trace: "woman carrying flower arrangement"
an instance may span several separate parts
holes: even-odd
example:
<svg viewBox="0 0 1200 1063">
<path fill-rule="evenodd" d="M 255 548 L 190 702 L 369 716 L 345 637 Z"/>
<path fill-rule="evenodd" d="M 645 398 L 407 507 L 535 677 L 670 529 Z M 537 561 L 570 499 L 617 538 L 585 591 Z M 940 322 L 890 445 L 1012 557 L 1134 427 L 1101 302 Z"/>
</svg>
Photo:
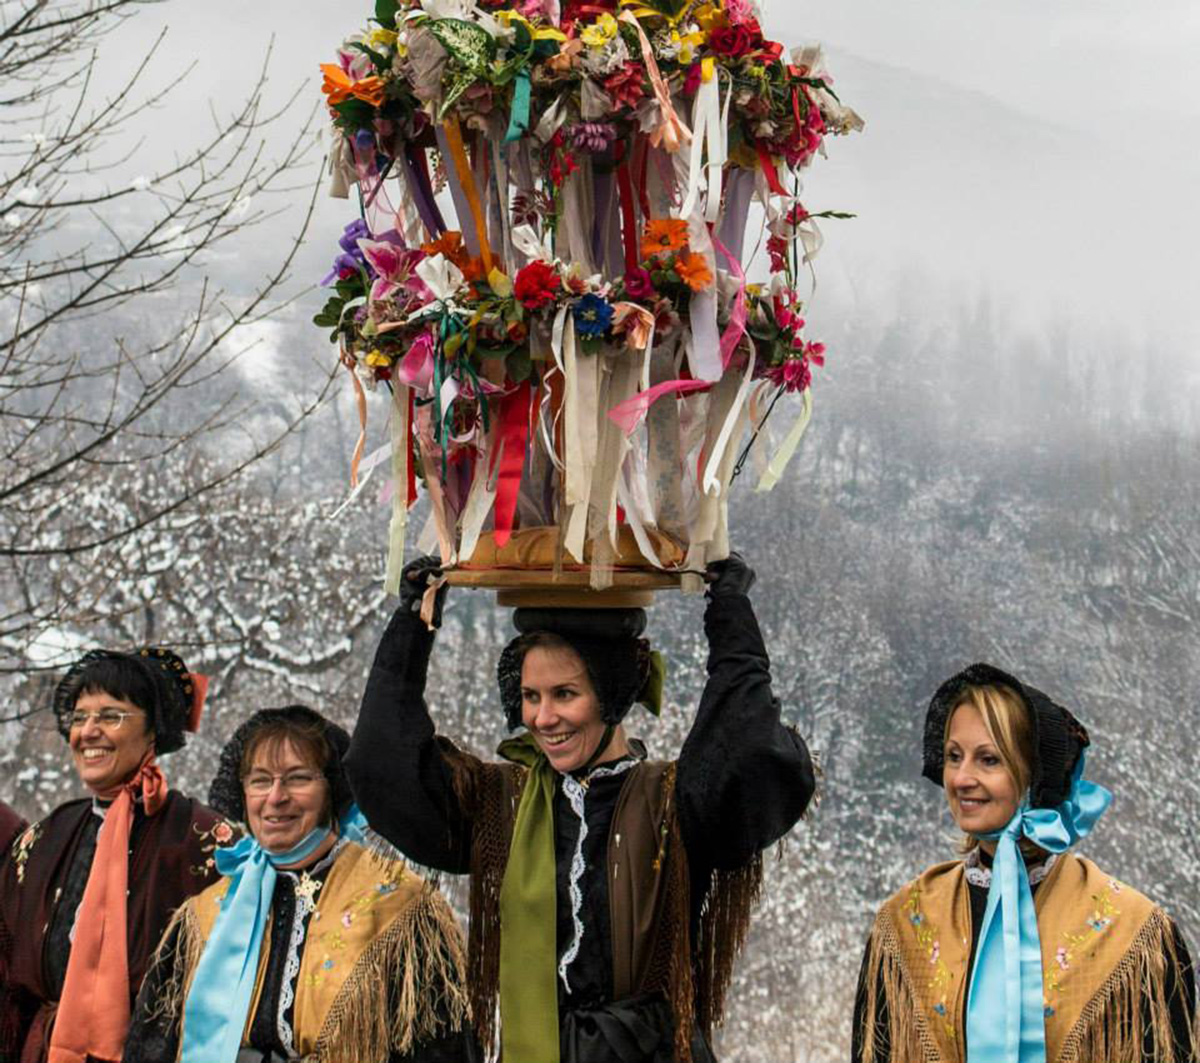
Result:
<svg viewBox="0 0 1200 1063">
<path fill-rule="evenodd" d="M 1188 1063 L 1200 1060 L 1196 1023 L 1194 969 L 1176 924 L 1152 901 L 1068 849 L 1089 833 L 1112 799 L 1107 790 L 1082 778 L 1089 736 L 1073 715 L 1036 689 L 989 665 L 976 664 L 951 678 L 936 692 L 926 716 L 923 775 L 945 788 L 951 814 L 965 834 L 965 859 L 933 865 L 881 907 L 866 950 L 856 1004 L 852 1056 L 855 1063 L 897 1063 L 921 1060 L 966 1063 Z"/>
<path fill-rule="evenodd" d="M 170 651 L 150 647 L 135 653 L 92 651 L 79 660 L 58 685 L 53 702 L 60 731 L 69 744 L 75 770 L 90 796 L 63 804 L 15 840 L 0 871 L 0 1060 L 76 1063 L 120 1060 L 133 1001 L 173 910 L 216 877 L 212 850 L 236 839 L 235 829 L 208 807 L 168 787 L 155 758 L 183 747 L 185 730 L 194 730 L 203 698 L 204 678 L 188 672 L 182 660 Z"/>
<path fill-rule="evenodd" d="M 494 1012 L 499 1001 L 499 1046 L 506 1063 L 658 1063 L 713 1060 L 708 1038 L 721 1013 L 735 955 L 742 943 L 761 878 L 760 852 L 791 829 L 814 792 L 813 768 L 805 743 L 782 719 L 772 692 L 767 655 L 747 593 L 755 575 L 737 555 L 710 566 L 705 627 L 709 642 L 708 681 L 688 738 L 675 761 L 650 761 L 622 722 L 636 700 L 656 709 L 661 695 L 661 669 L 641 634 L 646 618 L 641 610 L 517 609 L 514 620 L 522 634 L 501 653 L 498 670 L 501 701 L 510 730 L 527 729 L 500 746 L 501 762 L 482 761 L 437 735 L 423 696 L 434 636 L 415 612 L 437 560 L 424 558 L 404 568 L 401 604 L 381 640 L 346 764 L 355 795 L 377 831 L 424 865 L 471 875 L 470 984 L 475 1022 L 488 1049 L 495 1050 Z"/>
<path fill-rule="evenodd" d="M 468 1063 L 478 1057 L 468 1021 L 461 936 L 451 912 L 438 892 L 391 855 L 368 850 L 340 762 L 350 739 L 344 730 L 304 706 L 258 711 L 238 729 L 224 749 L 209 797 L 215 807 L 249 826 L 250 836 L 216 854 L 217 867 L 223 878 L 182 906 L 168 929 L 140 995 L 124 1058 L 127 1063 L 271 1063 L 302 1059 L 309 1063 Z"/>
</svg>

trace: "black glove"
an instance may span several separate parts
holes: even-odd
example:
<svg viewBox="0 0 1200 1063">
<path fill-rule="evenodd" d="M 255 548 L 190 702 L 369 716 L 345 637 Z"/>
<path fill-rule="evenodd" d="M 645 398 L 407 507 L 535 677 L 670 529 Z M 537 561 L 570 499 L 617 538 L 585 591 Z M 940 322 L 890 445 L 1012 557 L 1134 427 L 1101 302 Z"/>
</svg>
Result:
<svg viewBox="0 0 1200 1063">
<path fill-rule="evenodd" d="M 431 555 L 424 555 L 407 563 L 402 570 L 399 590 L 400 602 L 400 610 L 414 614 L 419 614 L 430 579 L 442 575 L 442 563 L 438 557 Z M 436 593 L 432 622 L 434 627 L 440 627 L 444 602 L 449 584 L 443 584 Z"/>
<path fill-rule="evenodd" d="M 731 552 L 727 559 L 710 563 L 706 568 L 705 578 L 709 585 L 706 594 L 710 601 L 723 597 L 735 595 L 746 595 L 756 580 L 756 572 L 748 566 L 740 553 Z"/>
</svg>

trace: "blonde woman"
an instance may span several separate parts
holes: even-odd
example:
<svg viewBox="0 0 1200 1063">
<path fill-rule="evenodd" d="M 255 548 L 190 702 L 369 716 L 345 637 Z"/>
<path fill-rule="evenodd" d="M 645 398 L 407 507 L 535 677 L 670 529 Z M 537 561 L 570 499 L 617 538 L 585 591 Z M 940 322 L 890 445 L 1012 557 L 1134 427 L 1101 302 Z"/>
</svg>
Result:
<svg viewBox="0 0 1200 1063">
<path fill-rule="evenodd" d="M 1194 1063 L 1197 1059 L 1194 973 L 1183 938 L 1163 908 L 1070 849 L 1090 832 L 1112 799 L 1107 790 L 1083 779 L 1088 733 L 1072 714 L 1039 691 L 994 667 L 977 663 L 945 682 L 933 697 L 926 717 L 923 775 L 945 789 L 951 814 L 966 836 L 961 858 L 932 866 L 886 901 L 879 912 L 864 957 L 854 1018 L 853 1063 L 900 1063 L 941 1060 L 957 1063 Z"/>
</svg>

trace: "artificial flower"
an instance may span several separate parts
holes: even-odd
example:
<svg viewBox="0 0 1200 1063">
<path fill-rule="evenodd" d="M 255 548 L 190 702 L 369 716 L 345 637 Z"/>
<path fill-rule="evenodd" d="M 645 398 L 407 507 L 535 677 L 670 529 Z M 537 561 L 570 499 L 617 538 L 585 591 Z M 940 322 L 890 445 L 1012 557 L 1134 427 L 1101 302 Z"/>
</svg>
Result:
<svg viewBox="0 0 1200 1063">
<path fill-rule="evenodd" d="M 770 259 L 770 271 L 774 273 L 783 272 L 787 267 L 787 257 L 789 249 L 789 242 L 781 236 L 774 235 L 768 238 L 766 246 Z"/>
<path fill-rule="evenodd" d="M 330 106 L 335 106 L 351 98 L 360 99 L 374 107 L 382 106 L 384 98 L 384 82 L 377 76 L 354 80 L 335 64 L 320 64 L 324 77 L 322 91 L 327 95 Z"/>
<path fill-rule="evenodd" d="M 559 276 L 553 266 L 546 262 L 538 260 L 530 263 L 517 272 L 513 287 L 516 299 L 528 310 L 537 310 L 554 301 L 560 288 Z"/>
<path fill-rule="evenodd" d="M 804 392 L 811 384 L 811 372 L 808 359 L 804 357 L 786 359 L 781 365 L 771 367 L 763 374 L 774 383 L 788 392 Z"/>
<path fill-rule="evenodd" d="M 329 286 L 337 280 L 353 276 L 366 266 L 366 260 L 358 246 L 358 240 L 370 236 L 368 227 L 363 219 L 356 219 L 344 228 L 343 234 L 339 239 L 340 253 L 335 260 L 331 271 L 320 282 L 322 286 Z"/>
<path fill-rule="evenodd" d="M 586 337 L 601 337 L 608 331 L 613 319 L 614 311 L 610 303 L 601 296 L 594 293 L 586 293 L 572 308 L 577 331 Z"/>
<path fill-rule="evenodd" d="M 574 145 L 577 149 L 597 153 L 607 151 L 612 142 L 616 139 L 616 129 L 611 123 L 593 122 L 580 122 L 575 125 L 572 132 Z"/>
<path fill-rule="evenodd" d="M 709 44 L 715 55 L 733 58 L 740 58 L 757 49 L 762 43 L 762 34 L 756 23 L 743 23 L 714 29 L 709 38 Z"/>
<path fill-rule="evenodd" d="M 625 274 L 624 281 L 626 294 L 631 299 L 641 301 L 648 301 L 654 299 L 657 293 L 652 281 L 650 273 L 642 267 L 635 267 Z"/>
<path fill-rule="evenodd" d="M 645 228 L 642 241 L 642 255 L 647 258 L 657 254 L 677 251 L 684 247 L 688 238 L 688 228 L 686 220 L 676 219 L 650 219 Z"/>
<path fill-rule="evenodd" d="M 644 74 L 643 67 L 638 63 L 626 62 L 623 67 L 608 77 L 603 83 L 603 87 L 617 108 L 623 106 L 633 108 L 646 94 L 643 86 Z"/>
<path fill-rule="evenodd" d="M 423 244 L 420 249 L 431 257 L 440 254 L 461 268 L 467 263 L 469 255 L 462 241 L 462 233 L 454 230 L 447 230 L 440 235 L 437 240 Z"/>
<path fill-rule="evenodd" d="M 358 239 L 358 246 L 377 276 L 370 292 L 371 302 L 389 298 L 398 290 L 407 289 L 420 294 L 425 294 L 423 287 L 413 276 L 414 269 L 425 256 L 422 251 L 402 248 L 395 243 L 385 240 Z"/>
<path fill-rule="evenodd" d="M 685 252 L 677 257 L 674 264 L 674 269 L 684 283 L 694 292 L 698 292 L 709 286 L 713 280 L 713 274 L 709 269 L 704 256 L 693 252 Z"/>
<path fill-rule="evenodd" d="M 616 19 L 610 14 L 604 12 L 598 20 L 585 28 L 580 34 L 580 39 L 590 48 L 602 48 L 617 36 L 618 26 Z"/>
</svg>

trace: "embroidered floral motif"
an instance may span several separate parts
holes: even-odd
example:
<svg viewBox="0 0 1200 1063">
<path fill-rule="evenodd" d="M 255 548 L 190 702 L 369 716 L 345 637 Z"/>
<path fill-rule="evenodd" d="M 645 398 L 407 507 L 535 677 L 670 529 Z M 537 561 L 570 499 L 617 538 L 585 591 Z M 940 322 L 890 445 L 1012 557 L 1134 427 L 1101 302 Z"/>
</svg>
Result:
<svg viewBox="0 0 1200 1063">
<path fill-rule="evenodd" d="M 908 898 L 903 909 L 914 929 L 917 943 L 925 952 L 932 970 L 928 982 L 934 1001 L 932 1009 L 949 1039 L 956 1039 L 955 1023 L 950 1019 L 950 996 L 954 981 L 954 974 L 941 956 L 940 939 L 937 928 L 928 921 L 921 907 L 921 888 L 914 884 L 910 889 Z"/>
<path fill-rule="evenodd" d="M 1077 950 L 1085 949 L 1097 934 L 1103 933 L 1113 924 L 1114 918 L 1120 915 L 1120 911 L 1113 902 L 1113 896 L 1121 892 L 1121 884 L 1110 879 L 1106 888 L 1091 896 L 1095 909 L 1084 919 L 1084 926 L 1079 932 L 1063 931 L 1062 940 L 1066 943 L 1057 947 L 1053 964 L 1046 967 L 1043 977 L 1045 1014 L 1048 1018 L 1055 1013 L 1055 1005 L 1061 992 L 1063 974 L 1071 969 Z"/>
<path fill-rule="evenodd" d="M 191 866 L 190 873 L 197 877 L 206 877 L 211 875 L 215 868 L 214 850 L 233 844 L 238 838 L 238 828 L 228 820 L 220 820 L 207 829 L 202 829 L 197 822 L 192 822 L 192 831 L 197 837 L 199 850 L 203 858 L 201 863 Z"/>
<path fill-rule="evenodd" d="M 33 847 L 42 834 L 42 826 L 40 822 L 31 825 L 23 832 L 12 848 L 13 858 L 16 868 L 16 875 L 18 883 L 23 883 L 25 872 L 25 866 Z"/>
</svg>

